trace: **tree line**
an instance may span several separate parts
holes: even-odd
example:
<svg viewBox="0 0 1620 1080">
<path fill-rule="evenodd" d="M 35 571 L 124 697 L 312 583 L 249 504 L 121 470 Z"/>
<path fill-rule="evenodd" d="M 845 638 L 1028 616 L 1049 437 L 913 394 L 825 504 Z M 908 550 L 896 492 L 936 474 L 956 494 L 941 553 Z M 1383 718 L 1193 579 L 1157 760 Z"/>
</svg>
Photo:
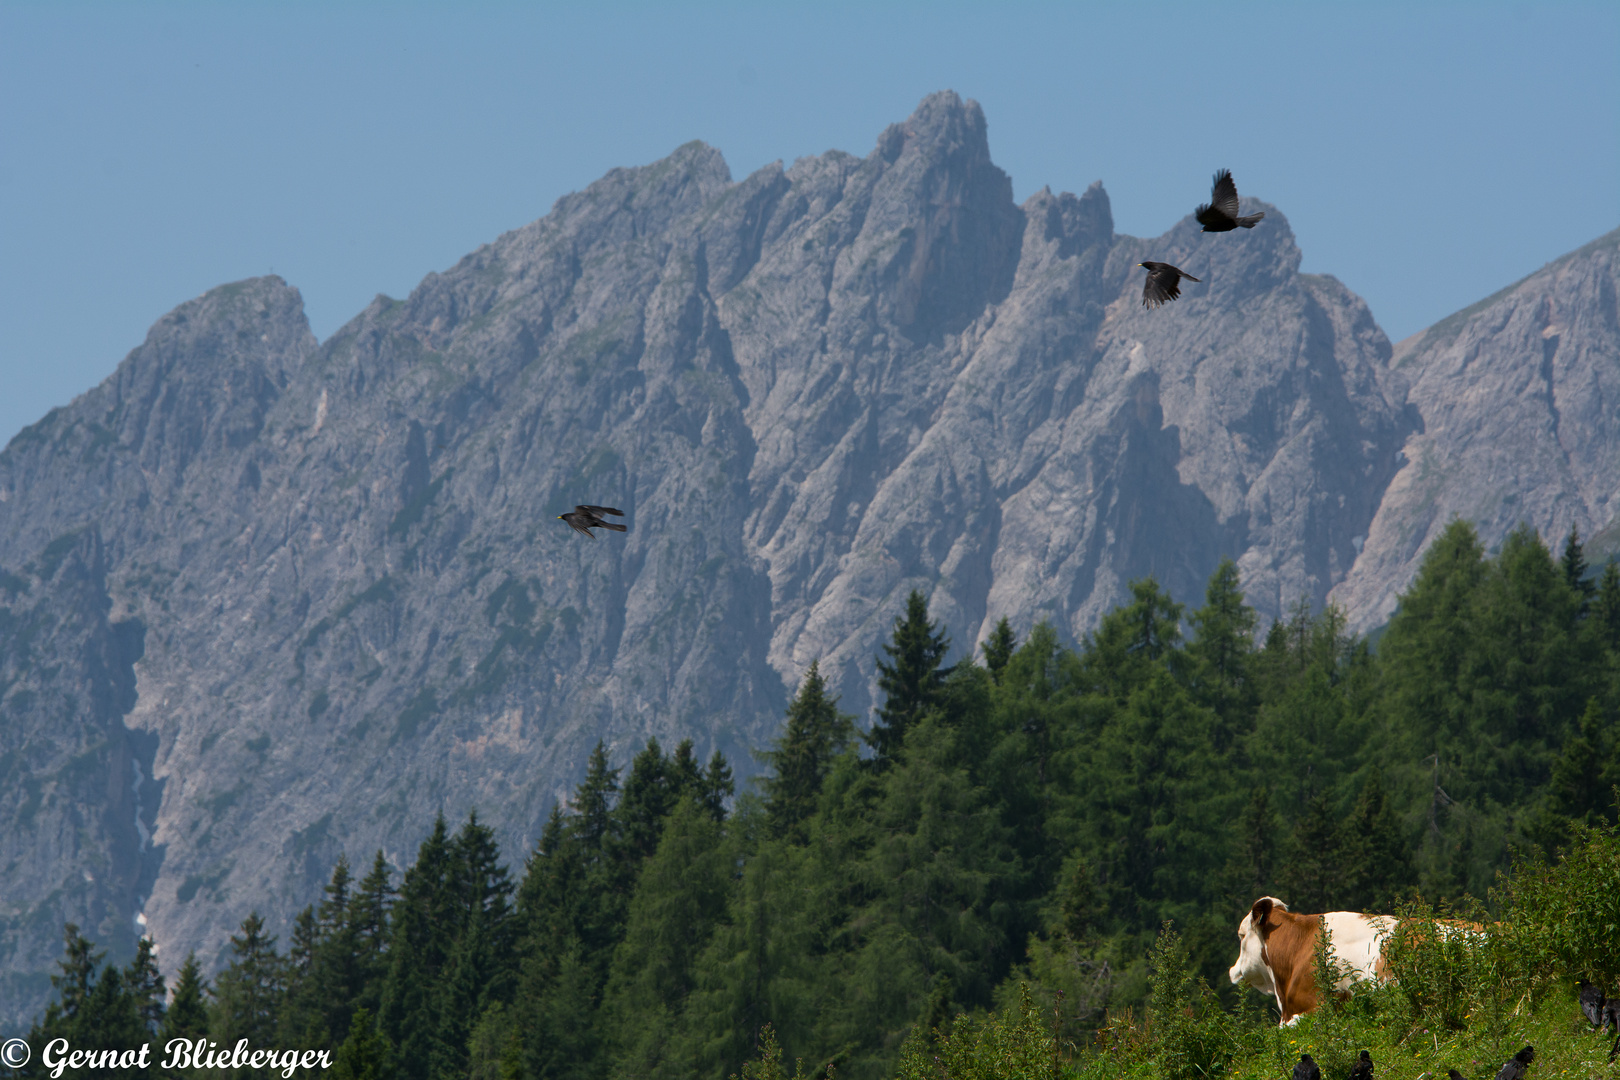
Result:
<svg viewBox="0 0 1620 1080">
<path fill-rule="evenodd" d="M 757 1055 L 768 1024 L 782 1053 L 857 1080 L 892 1074 L 909 1033 L 949 1028 L 954 1015 L 1017 1005 L 1022 986 L 1060 1026 L 1080 1031 L 1149 996 L 1151 946 L 1166 920 L 1177 926 L 1197 972 L 1224 995 L 1237 921 L 1257 895 L 1279 895 L 1297 910 L 1383 910 L 1420 895 L 1429 903 L 1483 896 L 1515 853 L 1556 852 L 1583 826 L 1615 822 L 1620 756 L 1620 569 L 1611 561 L 1594 580 L 1573 532 L 1558 559 L 1532 530 L 1520 529 L 1489 555 L 1468 523 L 1454 522 L 1436 542 L 1376 643 L 1347 633 L 1343 613 L 1302 603 L 1260 635 L 1230 560 L 1211 576 L 1202 605 L 1188 611 L 1148 578 L 1074 649 L 1043 623 L 1020 642 L 1004 619 L 975 656 L 949 666 L 950 639 L 914 592 L 878 663 L 881 704 L 866 731 L 842 711 L 815 663 L 804 674 L 756 783 L 739 793 L 720 754 L 702 766 L 686 741 L 669 753 L 653 739 L 622 768 L 598 745 L 567 805 L 555 807 L 516 881 L 476 813 L 453 832 L 441 816 L 400 878 L 378 853 L 361 881 L 340 858 L 320 901 L 297 916 L 283 947 L 250 915 L 210 984 L 189 957 L 170 996 L 145 944 L 127 967 L 106 966 L 71 925 L 54 1001 L 30 1034 L 34 1048 L 57 1036 L 80 1046 L 184 1037 L 279 1048 L 333 1047 L 336 1077 L 606 1080 L 610 1077 L 728 1077 Z M 16 1076 L 43 1076 L 38 1053 Z"/>
</svg>

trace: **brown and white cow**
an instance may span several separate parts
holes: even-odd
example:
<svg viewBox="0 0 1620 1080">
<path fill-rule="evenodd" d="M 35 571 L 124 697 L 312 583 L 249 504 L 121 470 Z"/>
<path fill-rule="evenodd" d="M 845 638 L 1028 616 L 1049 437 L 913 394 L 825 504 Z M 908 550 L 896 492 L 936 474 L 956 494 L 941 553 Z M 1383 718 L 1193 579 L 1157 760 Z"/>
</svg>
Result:
<svg viewBox="0 0 1620 1080">
<path fill-rule="evenodd" d="M 1318 1005 L 1313 965 L 1316 940 L 1324 920 L 1330 932 L 1333 956 L 1350 970 L 1336 988 L 1344 992 L 1357 980 L 1386 977 L 1380 961 L 1382 939 L 1395 929 L 1396 920 L 1389 916 L 1370 916 L 1354 912 L 1331 912 L 1319 915 L 1305 915 L 1289 912 L 1287 905 L 1271 896 L 1258 899 L 1238 925 L 1240 953 L 1229 973 L 1232 984 L 1246 984 L 1276 997 L 1281 1015 L 1280 1026 L 1291 1024 Z"/>
</svg>

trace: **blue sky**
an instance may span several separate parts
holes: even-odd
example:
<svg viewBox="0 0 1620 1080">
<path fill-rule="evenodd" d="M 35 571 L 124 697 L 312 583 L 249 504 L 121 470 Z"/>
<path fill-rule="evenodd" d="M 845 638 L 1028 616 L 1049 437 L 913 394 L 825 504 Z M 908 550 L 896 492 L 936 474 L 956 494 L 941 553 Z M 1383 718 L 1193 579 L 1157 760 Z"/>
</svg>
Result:
<svg viewBox="0 0 1620 1080">
<path fill-rule="evenodd" d="M 984 105 L 993 153 L 1021 200 L 1042 186 L 1075 191 L 1102 179 L 1120 232 L 1156 236 L 1205 198 L 1214 168 L 1233 168 L 1243 192 L 1277 204 L 1294 225 L 1308 271 L 1334 274 L 1362 296 L 1395 341 L 1620 225 L 1620 3 L 1110 4 L 658 4 L 0 3 L 0 442 L 106 377 L 163 312 L 217 284 L 275 271 L 301 290 L 316 335 L 324 339 L 380 292 L 395 296 L 616 166 L 649 163 L 694 137 L 721 148 L 737 179 L 763 165 L 838 148 L 864 156 L 885 124 L 903 119 L 927 93 L 948 87 Z"/>
</svg>

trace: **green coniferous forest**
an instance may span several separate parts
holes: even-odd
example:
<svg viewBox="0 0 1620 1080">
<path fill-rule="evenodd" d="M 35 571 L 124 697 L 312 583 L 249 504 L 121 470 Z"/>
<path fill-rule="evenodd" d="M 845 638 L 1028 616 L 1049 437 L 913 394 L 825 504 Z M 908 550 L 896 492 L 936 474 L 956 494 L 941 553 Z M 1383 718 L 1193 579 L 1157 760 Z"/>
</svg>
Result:
<svg viewBox="0 0 1620 1080">
<path fill-rule="evenodd" d="M 929 1071 L 918 1031 L 949 1033 L 958 1014 L 1024 1017 L 980 1032 L 1006 1042 L 1034 1015 L 1073 1046 L 1175 991 L 1222 1015 L 1259 1014 L 1266 1000 L 1227 984 L 1239 919 L 1258 895 L 1279 895 L 1297 911 L 1372 910 L 1485 898 L 1510 863 L 1545 866 L 1615 819 L 1620 757 L 1620 572 L 1611 562 L 1593 582 L 1573 534 L 1558 558 L 1531 530 L 1517 531 L 1491 556 L 1461 521 L 1445 531 L 1376 644 L 1348 635 L 1340 612 L 1300 606 L 1261 637 L 1230 561 L 1214 572 L 1202 603 L 1188 610 L 1147 579 L 1074 650 L 1043 624 L 1019 642 L 1004 620 L 974 659 L 945 667 L 949 637 L 914 593 L 878 663 L 883 704 L 864 733 L 810 665 L 752 789 L 736 792 L 729 763 L 652 742 L 618 768 L 599 745 L 567 805 L 554 808 L 536 848 L 511 868 L 476 813 L 457 827 L 440 819 L 402 876 L 377 856 L 362 873 L 339 860 L 321 902 L 302 912 L 283 942 L 248 917 L 211 986 L 188 959 L 171 1000 L 146 948 L 128 967 L 101 966 L 93 945 L 68 926 L 57 995 L 29 1042 L 69 1036 L 76 1047 L 203 1035 L 227 1045 L 331 1048 L 337 1077 L 605 1080 L 611 1077 L 777 1077 L 794 1057 L 853 1080 Z M 44 1075 L 38 1057 L 18 1075 Z"/>
</svg>

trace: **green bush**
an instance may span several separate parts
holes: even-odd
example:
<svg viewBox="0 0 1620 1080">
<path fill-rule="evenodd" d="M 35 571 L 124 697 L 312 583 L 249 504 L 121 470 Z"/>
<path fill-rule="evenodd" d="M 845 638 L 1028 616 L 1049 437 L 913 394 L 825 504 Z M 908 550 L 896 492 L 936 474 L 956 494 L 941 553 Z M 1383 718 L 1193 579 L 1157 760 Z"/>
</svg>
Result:
<svg viewBox="0 0 1620 1080">
<path fill-rule="evenodd" d="M 810 1080 L 821 1075 L 817 1073 L 805 1074 L 803 1059 L 795 1059 L 795 1068 L 790 1077 L 782 1063 L 782 1052 L 772 1025 L 767 1023 L 760 1031 L 760 1057 L 744 1063 L 741 1069 L 741 1080 Z M 835 1066 L 829 1062 L 824 1069 L 824 1080 L 835 1080 Z M 731 1074 L 730 1080 L 739 1080 L 738 1074 Z"/>
<path fill-rule="evenodd" d="M 1620 827 L 1575 827 L 1575 845 L 1555 864 L 1525 862 L 1518 865 L 1500 892 L 1511 912 L 1511 922 L 1523 965 L 1538 996 L 1546 991 L 1550 980 L 1569 982 L 1583 977 L 1608 988 L 1620 985 Z"/>
<path fill-rule="evenodd" d="M 1484 931 L 1485 916 L 1476 902 L 1465 908 L 1437 907 L 1419 898 L 1403 906 L 1397 929 L 1383 940 L 1382 957 L 1393 980 L 1394 998 L 1406 1027 L 1421 1025 L 1461 1032 L 1483 1008 L 1488 1015 L 1501 1015 L 1503 997 L 1523 979 L 1511 932 L 1500 923 Z"/>
<path fill-rule="evenodd" d="M 1211 989 L 1193 975 L 1187 952 L 1179 934 L 1166 922 L 1151 954 L 1153 973 L 1149 1007 L 1149 1047 L 1159 1075 L 1169 1080 L 1196 1080 L 1226 1075 L 1240 1046 L 1233 1018 L 1223 1010 Z"/>
<path fill-rule="evenodd" d="M 935 1046 L 930 1048 L 929 1034 L 919 1025 L 912 1031 L 902 1049 L 897 1080 L 1057 1080 L 1060 1070 L 1057 1040 L 1035 1006 L 1027 984 L 1021 988 L 1018 1011 L 976 1020 L 959 1014 L 948 1032 L 935 1031 Z"/>
</svg>

